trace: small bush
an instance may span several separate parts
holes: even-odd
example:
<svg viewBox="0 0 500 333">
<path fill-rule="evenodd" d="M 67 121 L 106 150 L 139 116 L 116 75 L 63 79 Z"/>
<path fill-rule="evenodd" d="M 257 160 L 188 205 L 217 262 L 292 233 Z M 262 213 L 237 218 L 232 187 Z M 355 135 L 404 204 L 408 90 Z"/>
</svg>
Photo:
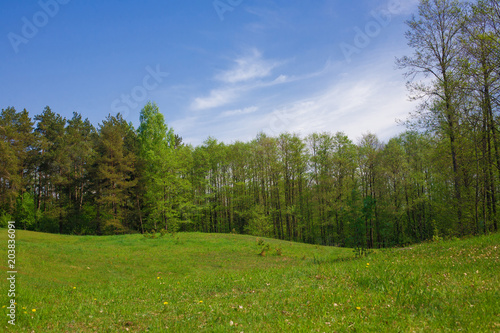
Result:
<svg viewBox="0 0 500 333">
<path fill-rule="evenodd" d="M 365 247 L 355 247 L 353 250 L 354 253 L 356 258 L 359 258 L 368 256 L 372 251 L 371 251 Z"/>
<path fill-rule="evenodd" d="M 144 237 L 149 239 L 153 239 L 157 238 L 156 231 L 157 230 L 153 230 L 149 232 L 145 232 L 143 235 Z"/>
<path fill-rule="evenodd" d="M 12 216 L 9 214 L 5 213 L 0 215 L 0 227 L 5 228 L 8 226 L 8 222 L 13 220 Z"/>
<path fill-rule="evenodd" d="M 439 230 L 436 228 L 434 228 L 432 240 L 435 242 L 443 241 L 443 237 L 439 236 Z"/>
<path fill-rule="evenodd" d="M 268 243 L 266 243 L 263 247 L 260 253 L 258 254 L 261 256 L 265 256 L 267 252 L 268 252 L 270 248 L 270 244 Z"/>
</svg>

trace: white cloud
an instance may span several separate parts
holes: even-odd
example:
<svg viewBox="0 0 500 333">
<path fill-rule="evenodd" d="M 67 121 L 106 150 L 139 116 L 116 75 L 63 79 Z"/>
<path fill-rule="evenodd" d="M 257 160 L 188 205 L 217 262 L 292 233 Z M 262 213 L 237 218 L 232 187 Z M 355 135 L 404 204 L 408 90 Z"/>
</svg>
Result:
<svg viewBox="0 0 500 333">
<path fill-rule="evenodd" d="M 386 140 L 403 131 L 404 127 L 398 126 L 395 119 L 405 119 L 415 105 L 407 101 L 407 94 L 401 73 L 393 70 L 393 59 L 385 53 L 394 53 L 390 51 L 373 55 L 353 68 L 339 65 L 342 63 L 327 63 L 325 67 L 316 72 L 293 75 L 278 74 L 271 73 L 263 79 L 255 78 L 233 84 L 226 83 L 219 88 L 211 91 L 209 97 L 196 98 L 192 106 L 198 110 L 225 106 L 229 103 L 235 107 L 204 113 L 195 123 L 183 124 L 186 131 L 182 134 L 192 138 L 192 144 L 200 143 L 201 139 L 211 136 L 228 143 L 238 140 L 247 141 L 262 131 L 274 136 L 284 132 L 293 132 L 303 136 L 316 132 L 332 132 L 343 131 L 355 142 L 363 133 L 370 132 L 378 134 L 381 140 Z M 280 85 L 280 89 L 266 89 Z"/>
<path fill-rule="evenodd" d="M 287 77 L 289 76 L 284 75 L 280 75 L 280 76 L 276 78 L 273 82 L 273 83 L 280 84 L 278 83 L 283 83 L 287 82 L 289 78 Z"/>
<path fill-rule="evenodd" d="M 221 107 L 235 101 L 245 92 L 284 83 L 290 82 L 292 79 L 285 75 L 279 75 L 275 80 L 261 80 L 271 76 L 273 69 L 284 63 L 282 62 L 274 61 L 263 59 L 260 51 L 253 49 L 250 55 L 238 58 L 233 61 L 237 64 L 229 70 L 220 73 L 215 76 L 215 79 L 222 82 L 221 86 L 210 91 L 209 96 L 203 97 L 196 97 L 191 104 L 191 108 L 195 110 L 203 110 Z"/>
<path fill-rule="evenodd" d="M 398 131 L 395 121 L 398 118 L 404 118 L 413 107 L 406 99 L 405 89 L 401 82 L 392 82 L 374 78 L 366 78 L 366 79 L 354 82 L 334 83 L 327 89 L 318 95 L 295 101 L 276 109 L 267 115 L 262 128 L 267 133 L 271 135 L 277 135 L 283 132 L 293 132 L 304 136 L 314 132 L 331 132 L 344 131 L 353 141 L 367 131 L 383 135 L 382 139 L 386 139 Z"/>
<path fill-rule="evenodd" d="M 195 110 L 200 110 L 209 109 L 222 106 L 228 104 L 236 98 L 236 93 L 235 89 L 229 88 L 231 89 L 216 89 L 211 91 L 209 97 L 200 97 L 195 99 L 191 106 Z"/>
<path fill-rule="evenodd" d="M 222 115 L 219 116 L 223 117 L 227 117 L 241 115 L 253 113 L 257 111 L 258 109 L 258 107 L 254 106 L 250 107 L 249 107 L 241 109 L 226 111 L 220 114 Z"/>
<path fill-rule="evenodd" d="M 232 69 L 223 72 L 217 75 L 216 79 L 226 83 L 234 84 L 251 80 L 264 78 L 270 75 L 272 71 L 279 63 L 262 59 L 261 53 L 254 49 L 250 55 L 239 58 L 235 60 L 236 65 Z"/>
<path fill-rule="evenodd" d="M 249 141 L 262 131 L 272 136 L 276 136 L 284 132 L 297 133 L 303 137 L 315 132 L 344 132 L 356 143 L 363 133 L 371 132 L 377 134 L 381 140 L 385 141 L 405 129 L 396 124 L 396 119 L 405 119 L 415 105 L 407 101 L 405 88 L 401 81 L 389 75 L 384 77 L 373 75 L 358 81 L 353 77 L 325 84 L 326 89 L 314 95 L 295 99 L 288 97 L 289 101 L 277 105 L 275 101 L 270 101 L 267 105 L 263 104 L 226 111 L 214 117 L 207 115 L 196 120 L 181 120 L 173 126 L 179 126 L 182 135 L 186 135 L 187 141 L 197 145 L 209 136 L 213 136 L 222 141 L 229 143 L 239 140 Z M 397 72 L 392 75 L 397 76 Z"/>
</svg>

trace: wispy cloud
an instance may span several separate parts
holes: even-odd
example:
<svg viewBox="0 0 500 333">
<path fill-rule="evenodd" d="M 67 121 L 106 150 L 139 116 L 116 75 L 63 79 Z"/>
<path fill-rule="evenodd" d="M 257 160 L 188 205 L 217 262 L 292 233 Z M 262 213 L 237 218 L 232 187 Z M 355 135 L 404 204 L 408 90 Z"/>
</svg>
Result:
<svg viewBox="0 0 500 333">
<path fill-rule="evenodd" d="M 328 131 L 332 132 L 343 131 L 353 140 L 368 131 L 379 134 L 384 139 L 395 134 L 398 130 L 395 124 L 396 119 L 405 117 L 414 106 L 406 100 L 404 88 L 399 81 L 390 82 L 390 78 L 381 79 L 374 77 L 366 77 L 365 79 L 356 81 L 334 82 L 328 88 L 313 96 L 293 101 L 275 109 L 266 116 L 262 130 L 271 135 L 277 135 L 283 132 L 293 132 L 305 135 L 315 132 Z"/>
<path fill-rule="evenodd" d="M 259 107 L 255 106 L 251 106 L 253 107 L 249 107 L 241 109 L 226 111 L 222 113 L 221 113 L 220 117 L 227 117 L 243 115 L 253 113 L 257 111 Z"/>
<path fill-rule="evenodd" d="M 250 55 L 239 58 L 235 60 L 235 64 L 232 68 L 217 75 L 216 79 L 226 83 L 234 84 L 251 80 L 264 78 L 270 75 L 273 69 L 279 65 L 280 63 L 263 59 L 261 54 L 258 50 L 254 49 Z"/>
<path fill-rule="evenodd" d="M 214 117 L 207 114 L 198 119 L 180 120 L 175 123 L 175 128 L 179 127 L 190 143 L 197 144 L 201 143 L 202 139 L 212 135 L 227 143 L 237 140 L 249 141 L 261 131 L 273 136 L 286 132 L 297 133 L 304 137 L 311 133 L 343 131 L 355 142 L 364 133 L 369 132 L 376 133 L 382 140 L 386 140 L 405 129 L 396 125 L 396 119 L 404 119 L 415 106 L 407 101 L 405 87 L 398 78 L 398 73 L 385 73 L 377 72 L 368 74 L 361 81 L 354 76 L 346 75 L 339 80 L 316 82 L 317 86 L 325 87 L 312 94 L 308 94 L 294 98 L 288 96 L 279 103 L 275 100 L 271 100 L 259 103 L 249 107 L 243 107 L 223 112 Z"/>
<path fill-rule="evenodd" d="M 263 79 L 270 77 L 274 69 L 284 62 L 268 60 L 263 58 L 261 52 L 253 48 L 249 55 L 241 56 L 234 60 L 234 65 L 229 69 L 215 75 L 215 79 L 222 83 L 221 86 L 211 90 L 208 96 L 196 97 L 191 104 L 191 108 L 195 110 L 202 110 L 220 107 L 229 104 L 238 98 L 243 92 L 274 84 L 279 84 L 287 82 L 287 77 L 282 75 L 270 82 L 260 81 Z"/>
<path fill-rule="evenodd" d="M 212 109 L 225 106 L 231 103 L 238 101 L 249 92 L 278 85 L 286 84 L 319 77 L 331 72 L 334 66 L 330 60 L 326 63 L 324 67 L 314 72 L 299 75 L 273 74 L 274 69 L 286 63 L 290 62 L 290 60 L 270 60 L 264 59 L 259 51 L 253 50 L 251 56 L 240 57 L 233 61 L 237 64 L 233 68 L 215 75 L 215 79 L 223 83 L 219 87 L 212 89 L 207 96 L 196 97 L 191 104 L 191 109 L 196 111 Z"/>
<path fill-rule="evenodd" d="M 191 107 L 195 110 L 201 110 L 214 108 L 225 105 L 233 101 L 237 97 L 236 89 L 232 88 L 224 88 L 222 89 L 215 89 L 210 92 L 209 96 L 205 97 L 199 97 L 194 100 Z"/>
</svg>

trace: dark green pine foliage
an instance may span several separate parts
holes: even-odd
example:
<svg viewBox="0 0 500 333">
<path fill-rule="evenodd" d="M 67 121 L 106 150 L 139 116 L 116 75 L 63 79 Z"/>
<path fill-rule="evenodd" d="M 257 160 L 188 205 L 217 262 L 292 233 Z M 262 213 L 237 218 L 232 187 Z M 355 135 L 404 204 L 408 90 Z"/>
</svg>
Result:
<svg viewBox="0 0 500 333">
<path fill-rule="evenodd" d="M 95 164 L 95 177 L 97 212 L 97 233 L 102 234 L 111 234 L 124 233 L 130 231 L 130 224 L 128 218 L 131 210 L 133 210 L 134 203 L 130 195 L 133 188 L 137 183 L 137 179 L 134 177 L 136 158 L 135 153 L 131 145 L 135 135 L 134 131 L 131 125 L 126 122 L 120 114 L 116 116 L 108 116 L 99 127 L 96 145 L 96 150 L 98 154 Z"/>
<path fill-rule="evenodd" d="M 22 195 L 26 191 L 31 189 L 30 180 L 32 169 L 32 145 L 34 144 L 33 123 L 28 113 L 25 109 L 21 112 L 17 112 L 13 107 L 2 110 L 0 117 L 0 156 L 3 156 L 0 160 L 0 210 L 7 214 L 12 214 L 14 211 L 14 206 L 17 197 Z"/>
<path fill-rule="evenodd" d="M 83 120 L 81 115 L 75 112 L 70 120 L 67 121 L 65 137 L 67 159 L 68 157 L 67 183 L 65 189 L 65 196 L 67 200 L 67 210 L 71 212 L 68 218 L 68 232 L 76 234 L 94 234 L 97 230 L 95 202 L 96 199 L 93 193 L 93 182 L 91 176 L 92 168 L 96 158 L 96 153 L 94 146 L 95 129 L 88 119 Z"/>
<path fill-rule="evenodd" d="M 36 209 L 44 215 L 40 222 L 43 228 L 55 232 L 63 233 L 65 230 L 65 226 L 67 210 L 65 208 L 66 201 L 64 189 L 67 184 L 68 161 L 65 151 L 65 129 L 66 119 L 55 113 L 47 106 L 41 115 L 34 116 L 37 123 L 35 131 L 36 139 L 34 147 L 37 153 L 35 157 L 36 173 L 33 181 L 36 204 Z"/>
</svg>

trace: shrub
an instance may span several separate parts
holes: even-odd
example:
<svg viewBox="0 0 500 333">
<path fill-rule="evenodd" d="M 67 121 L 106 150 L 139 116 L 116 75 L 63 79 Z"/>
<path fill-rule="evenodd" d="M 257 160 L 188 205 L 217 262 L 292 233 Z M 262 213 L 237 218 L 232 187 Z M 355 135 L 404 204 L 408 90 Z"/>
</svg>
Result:
<svg viewBox="0 0 500 333">
<path fill-rule="evenodd" d="M 267 252 L 267 250 L 268 252 L 270 248 L 270 244 L 268 243 L 266 243 L 263 247 L 260 253 L 258 254 L 261 256 L 265 256 Z"/>
</svg>

